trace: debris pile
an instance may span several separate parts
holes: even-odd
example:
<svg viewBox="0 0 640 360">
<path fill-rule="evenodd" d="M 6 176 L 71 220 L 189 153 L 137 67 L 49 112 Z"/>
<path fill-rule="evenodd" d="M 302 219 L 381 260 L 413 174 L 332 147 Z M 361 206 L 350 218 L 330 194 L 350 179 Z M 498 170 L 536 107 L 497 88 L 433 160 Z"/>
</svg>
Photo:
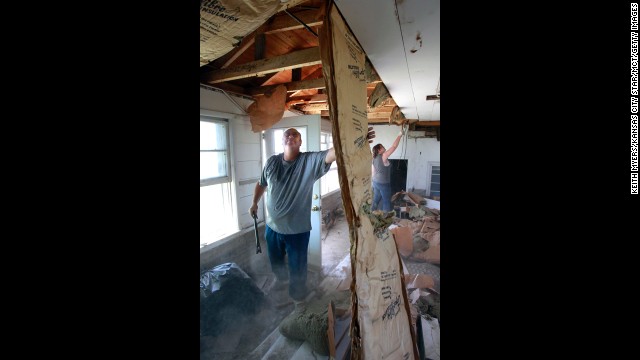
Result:
<svg viewBox="0 0 640 360">
<path fill-rule="evenodd" d="M 424 205 L 420 204 L 423 199 L 417 195 L 410 193 L 406 193 L 405 199 L 411 202 L 405 208 L 404 213 L 408 214 L 408 218 L 404 219 L 396 216 L 394 223 L 398 227 L 391 229 L 398 245 L 399 254 L 405 259 L 422 262 L 429 262 L 435 264 L 440 264 L 440 212 L 438 209 L 428 208 Z M 393 196 L 395 197 L 405 192 L 400 192 Z"/>
<path fill-rule="evenodd" d="M 215 336 L 222 332 L 231 324 L 241 317 L 258 313 L 266 305 L 266 295 L 255 284 L 253 280 L 235 263 L 224 263 L 201 273 L 200 284 L 200 336 Z"/>
<path fill-rule="evenodd" d="M 305 341 L 309 343 L 311 349 L 316 353 L 323 356 L 327 356 L 336 344 L 331 344 L 332 340 L 328 336 L 329 324 L 333 325 L 338 320 L 350 317 L 350 293 L 343 292 L 339 294 L 331 294 L 314 299 L 310 299 L 303 304 L 296 307 L 292 313 L 285 318 L 279 326 L 279 330 L 282 335 L 291 339 Z M 333 308 L 331 314 L 328 313 L 329 307 Z"/>
</svg>

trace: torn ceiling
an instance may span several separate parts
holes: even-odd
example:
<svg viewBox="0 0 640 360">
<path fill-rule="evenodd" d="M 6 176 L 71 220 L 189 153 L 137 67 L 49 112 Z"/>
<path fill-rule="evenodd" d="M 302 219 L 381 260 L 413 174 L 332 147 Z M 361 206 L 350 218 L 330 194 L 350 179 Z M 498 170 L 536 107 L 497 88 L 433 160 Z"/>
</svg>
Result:
<svg viewBox="0 0 640 360">
<path fill-rule="evenodd" d="M 319 50 L 318 34 L 322 25 L 326 5 L 325 0 L 202 0 L 201 5 L 201 45 L 200 49 L 201 83 L 234 93 L 255 97 L 269 93 L 282 83 L 287 87 L 286 109 L 299 114 L 317 114 L 329 116 Z M 335 0 L 336 4 L 369 58 L 367 96 L 371 97 L 375 90 L 384 96 L 377 99 L 369 99 L 368 120 L 370 124 L 398 123 L 407 118 L 416 131 L 440 125 L 440 69 L 439 28 L 440 0 Z"/>
</svg>

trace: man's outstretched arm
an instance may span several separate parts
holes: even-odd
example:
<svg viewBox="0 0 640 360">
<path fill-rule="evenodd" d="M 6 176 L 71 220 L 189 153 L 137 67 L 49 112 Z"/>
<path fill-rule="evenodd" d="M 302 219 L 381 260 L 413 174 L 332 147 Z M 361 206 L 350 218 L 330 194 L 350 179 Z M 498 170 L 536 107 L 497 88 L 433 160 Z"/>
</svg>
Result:
<svg viewBox="0 0 640 360">
<path fill-rule="evenodd" d="M 332 148 L 330 148 L 325 158 L 325 163 L 329 164 L 336 160 L 335 150 L 332 146 Z M 368 127 L 368 131 L 367 136 L 368 142 L 371 143 L 373 142 L 373 138 L 375 138 L 375 131 L 373 131 L 373 127 Z"/>
</svg>

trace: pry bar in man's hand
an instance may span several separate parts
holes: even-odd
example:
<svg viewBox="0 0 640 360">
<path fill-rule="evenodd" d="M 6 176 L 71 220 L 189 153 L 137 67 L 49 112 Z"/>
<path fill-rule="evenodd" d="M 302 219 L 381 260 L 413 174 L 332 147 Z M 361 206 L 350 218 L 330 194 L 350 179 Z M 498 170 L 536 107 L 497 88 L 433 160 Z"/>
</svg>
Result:
<svg viewBox="0 0 640 360">
<path fill-rule="evenodd" d="M 257 215 L 254 213 L 252 213 L 252 216 L 254 220 L 254 228 L 256 243 L 256 254 L 261 253 L 262 253 L 260 244 L 259 239 L 258 229 L 257 220 Z"/>
</svg>

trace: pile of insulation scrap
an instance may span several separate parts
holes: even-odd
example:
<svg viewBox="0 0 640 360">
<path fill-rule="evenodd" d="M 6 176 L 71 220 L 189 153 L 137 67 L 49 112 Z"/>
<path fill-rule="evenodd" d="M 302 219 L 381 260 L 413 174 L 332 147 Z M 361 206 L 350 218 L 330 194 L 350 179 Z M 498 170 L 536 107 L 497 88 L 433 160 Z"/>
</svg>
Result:
<svg viewBox="0 0 640 360">
<path fill-rule="evenodd" d="M 414 262 L 426 262 L 439 266 L 440 262 L 440 210 L 426 207 L 427 200 L 418 195 L 404 191 L 395 194 L 392 198 L 395 207 L 400 208 L 404 211 L 394 218 L 394 223 L 389 227 L 389 231 L 393 233 L 399 252 L 403 260 Z M 427 274 L 409 274 L 405 269 L 404 280 L 410 305 L 412 326 L 416 335 L 419 352 L 422 358 L 440 360 L 440 330 L 439 326 L 440 308 L 440 295 L 436 288 L 434 277 Z M 401 218 L 403 214 L 408 218 Z"/>
<path fill-rule="evenodd" d="M 313 352 L 322 356 L 327 356 L 336 351 L 336 347 L 348 346 L 350 341 L 348 335 L 345 337 L 350 321 L 350 313 L 351 298 L 349 292 L 344 292 L 321 295 L 317 298 L 308 299 L 304 304 L 296 306 L 293 312 L 284 319 L 279 326 L 280 333 L 288 339 L 306 341 Z"/>
<path fill-rule="evenodd" d="M 440 360 L 440 332 L 439 323 L 440 303 L 439 294 L 431 288 L 418 288 L 412 289 L 407 282 L 407 289 L 410 305 L 412 325 L 416 335 L 419 351 L 422 359 Z M 429 275 L 423 275 L 428 279 Z M 404 274 L 406 279 L 408 274 Z M 426 285 L 416 285 L 420 287 Z"/>
<path fill-rule="evenodd" d="M 439 245 L 440 239 L 440 210 L 426 207 L 427 200 L 418 195 L 404 191 L 394 194 L 392 201 L 397 211 L 386 212 L 378 210 L 371 211 L 370 204 L 364 204 L 362 209 L 371 221 L 375 235 L 387 229 L 392 233 L 397 245 L 398 252 L 403 260 L 433 264 L 438 268 L 440 261 Z M 422 359 L 440 360 L 440 339 L 439 320 L 440 306 L 439 293 L 435 278 L 425 273 L 413 274 L 407 273 L 407 267 L 403 264 L 405 285 L 409 302 L 411 324 L 416 335 L 418 349 Z M 408 218 L 402 220 L 397 212 L 400 207 Z"/>
<path fill-rule="evenodd" d="M 393 211 L 387 212 L 380 210 L 371 210 L 371 206 L 368 202 L 362 205 L 362 210 L 369 218 L 373 227 L 375 234 L 378 234 L 389 228 L 389 226 L 393 224 L 395 220 L 395 214 Z"/>
<path fill-rule="evenodd" d="M 403 259 L 419 262 L 427 262 L 440 265 L 440 212 L 438 209 L 428 208 L 421 203 L 426 202 L 418 195 L 403 192 L 395 193 L 393 200 L 397 202 L 399 196 L 404 195 L 403 199 L 408 200 L 405 209 L 406 207 L 409 219 L 401 219 L 396 216 L 394 224 L 398 226 L 390 230 L 394 235 L 398 248 L 399 252 Z"/>
<path fill-rule="evenodd" d="M 428 262 L 434 264 L 440 264 L 440 223 L 437 217 L 426 215 L 421 219 L 401 219 L 397 221 L 398 227 L 391 230 L 394 233 L 400 254 L 404 259 L 419 262 Z"/>
</svg>

